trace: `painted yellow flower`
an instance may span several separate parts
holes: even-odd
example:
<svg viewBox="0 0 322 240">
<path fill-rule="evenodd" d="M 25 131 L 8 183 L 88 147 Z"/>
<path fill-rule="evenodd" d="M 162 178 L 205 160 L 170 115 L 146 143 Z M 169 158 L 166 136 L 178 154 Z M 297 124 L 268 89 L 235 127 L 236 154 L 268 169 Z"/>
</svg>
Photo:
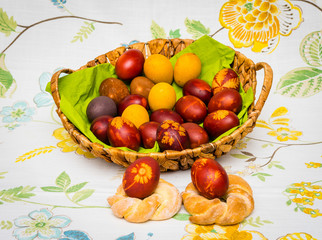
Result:
<svg viewBox="0 0 322 240">
<path fill-rule="evenodd" d="M 148 182 L 152 177 L 152 169 L 148 164 L 144 163 L 139 163 L 141 164 L 137 164 L 131 169 L 131 173 L 136 174 L 134 178 L 134 182 L 141 183 L 139 184 L 144 184 Z"/>
<path fill-rule="evenodd" d="M 313 237 L 309 234 L 302 232 L 298 233 L 294 233 L 288 234 L 287 235 L 277 239 L 280 240 L 295 240 L 293 239 L 302 240 L 317 240 L 317 239 Z"/>
<path fill-rule="evenodd" d="M 236 48 L 247 47 L 253 46 L 252 49 L 255 52 L 272 52 L 278 44 L 281 36 L 287 36 L 291 34 L 292 30 L 298 28 L 303 19 L 302 18 L 302 13 L 299 7 L 295 6 L 288 0 L 230 0 L 223 5 L 220 12 L 220 16 L 219 20 L 223 27 L 229 29 L 229 38 Z"/>
<path fill-rule="evenodd" d="M 305 213 L 311 215 L 311 217 L 316 218 L 314 217 L 322 216 L 322 213 L 320 213 L 319 209 L 304 208 L 303 211 Z"/>
<path fill-rule="evenodd" d="M 268 132 L 267 134 L 272 136 L 276 136 L 278 140 L 282 142 L 290 140 L 298 140 L 298 136 L 301 136 L 303 132 L 291 130 L 289 128 L 281 127 L 276 130 Z"/>
<path fill-rule="evenodd" d="M 314 162 L 308 162 L 310 163 L 305 163 L 308 169 L 309 168 L 322 168 L 322 163 Z"/>
<path fill-rule="evenodd" d="M 312 198 L 295 198 L 291 200 L 295 203 L 297 203 L 305 205 L 313 205 L 313 203 L 314 199 Z"/>
<path fill-rule="evenodd" d="M 96 157 L 89 152 L 88 152 L 80 148 L 80 146 L 73 141 L 67 131 L 63 128 L 57 128 L 53 133 L 53 135 L 56 139 L 61 140 L 57 145 L 60 149 L 61 147 L 62 152 L 71 152 L 75 151 L 77 154 L 82 155 L 88 158 L 94 158 Z"/>
<path fill-rule="evenodd" d="M 181 240 L 223 240 L 228 239 L 249 240 L 253 239 L 257 237 L 256 239 L 267 239 L 260 233 L 256 231 L 240 230 L 239 231 L 240 226 L 239 224 L 228 226 L 210 225 L 204 226 L 193 224 L 189 224 L 185 227 L 185 231 L 189 233 L 184 236 L 183 236 Z"/>
</svg>

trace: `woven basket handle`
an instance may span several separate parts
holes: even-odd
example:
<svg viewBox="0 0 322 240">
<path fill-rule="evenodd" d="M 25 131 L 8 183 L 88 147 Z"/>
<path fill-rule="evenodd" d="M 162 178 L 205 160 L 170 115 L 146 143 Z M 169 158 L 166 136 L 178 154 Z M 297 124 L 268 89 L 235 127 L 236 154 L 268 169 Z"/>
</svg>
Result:
<svg viewBox="0 0 322 240">
<path fill-rule="evenodd" d="M 63 69 L 54 73 L 51 79 L 51 90 L 53 98 L 58 109 L 59 107 L 60 109 L 60 96 L 58 88 L 58 83 L 59 77 L 61 73 L 65 73 L 69 74 L 74 72 L 74 70 L 68 69 Z"/>
<path fill-rule="evenodd" d="M 273 72 L 271 66 L 264 62 L 260 62 L 255 65 L 256 72 L 257 71 L 264 69 L 264 79 L 262 88 L 258 99 L 255 105 L 254 110 L 260 112 L 263 107 L 268 96 L 272 85 L 273 76 Z"/>
</svg>

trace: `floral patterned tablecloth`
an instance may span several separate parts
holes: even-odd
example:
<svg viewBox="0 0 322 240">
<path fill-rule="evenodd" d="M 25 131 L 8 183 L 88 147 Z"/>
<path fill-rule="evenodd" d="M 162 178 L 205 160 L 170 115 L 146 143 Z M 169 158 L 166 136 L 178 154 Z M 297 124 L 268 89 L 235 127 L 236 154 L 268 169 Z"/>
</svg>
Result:
<svg viewBox="0 0 322 240">
<path fill-rule="evenodd" d="M 265 0 L 151 1 L 147 0 L 89 1 L 80 0 L 14 1 L 0 0 L 0 167 L 0 239 L 66 239 L 70 240 L 91 239 L 180 239 L 184 240 L 211 239 L 322 239 L 322 107 L 322 0 Z M 124 168 L 95 157 L 75 144 L 64 129 L 55 111 L 56 107 L 50 94 L 44 90 L 54 72 L 61 68 L 77 69 L 96 57 L 120 46 L 125 46 L 138 41 L 145 42 L 155 38 L 184 38 L 197 39 L 205 34 L 239 51 L 255 62 L 266 62 L 272 67 L 274 74 L 271 92 L 252 133 L 243 139 L 227 154 L 217 159 L 225 168 L 228 173 L 238 174 L 248 181 L 254 191 L 255 211 L 240 224 L 225 227 L 217 225 L 201 226 L 190 223 L 184 207 L 171 219 L 164 221 L 151 221 L 141 224 L 129 223 L 114 216 L 106 200 L 108 196 L 112 196 L 121 182 Z M 160 177 L 172 183 L 182 192 L 190 180 L 190 170 L 162 173 Z M 263 82 L 263 73 L 259 70 L 257 95 Z"/>
</svg>

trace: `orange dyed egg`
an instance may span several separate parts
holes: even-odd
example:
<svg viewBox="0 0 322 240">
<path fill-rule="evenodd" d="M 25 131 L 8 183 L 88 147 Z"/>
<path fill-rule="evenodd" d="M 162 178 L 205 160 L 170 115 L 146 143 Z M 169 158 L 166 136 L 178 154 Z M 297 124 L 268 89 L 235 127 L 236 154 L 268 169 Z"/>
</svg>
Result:
<svg viewBox="0 0 322 240">
<path fill-rule="evenodd" d="M 134 162 L 128 166 L 124 173 L 122 182 L 124 191 L 129 197 L 138 198 L 144 198 L 152 194 L 155 190 L 159 182 L 160 176 L 160 169 L 159 164 L 154 158 L 150 157 L 143 157 L 138 159 Z"/>
<path fill-rule="evenodd" d="M 228 176 L 224 168 L 215 160 L 208 158 L 199 158 L 193 163 L 191 170 L 191 178 L 194 185 L 200 194 L 205 197 L 209 199 L 219 198 L 224 196 L 228 190 L 229 182 Z"/>
</svg>

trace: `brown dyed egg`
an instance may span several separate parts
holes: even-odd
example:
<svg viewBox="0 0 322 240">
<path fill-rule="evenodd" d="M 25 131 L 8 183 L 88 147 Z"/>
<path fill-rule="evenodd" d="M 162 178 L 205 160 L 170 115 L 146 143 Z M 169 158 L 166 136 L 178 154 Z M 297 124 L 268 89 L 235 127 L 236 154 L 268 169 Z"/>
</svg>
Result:
<svg viewBox="0 0 322 240">
<path fill-rule="evenodd" d="M 147 99 L 148 99 L 148 96 L 151 89 L 154 85 L 154 84 L 151 80 L 147 78 L 142 76 L 139 76 L 135 78 L 131 81 L 130 88 L 131 95 L 132 94 L 137 94 L 141 95 Z"/>
<path fill-rule="evenodd" d="M 224 68 L 217 72 L 212 82 L 212 88 L 213 94 L 214 94 L 220 91 L 225 88 L 231 88 L 236 90 L 239 91 L 240 84 L 240 80 L 238 74 L 232 69 L 228 68 Z"/>
<path fill-rule="evenodd" d="M 183 118 L 176 112 L 172 110 L 168 109 L 161 109 L 157 110 L 152 113 L 151 114 L 150 119 L 151 121 L 155 121 L 161 123 L 166 120 L 172 120 L 181 124 L 184 122 Z"/>
<path fill-rule="evenodd" d="M 185 149 L 190 148 L 189 136 L 188 135 L 187 131 L 177 122 L 171 120 L 167 120 L 163 122 L 162 122 L 158 128 L 157 131 L 157 141 L 161 150 L 161 151 L 168 150 L 175 150 L 180 151 Z"/>
<path fill-rule="evenodd" d="M 213 112 L 209 114 L 208 114 L 203 123 L 204 128 L 207 132 L 210 137 L 216 138 L 230 129 L 239 125 L 239 120 L 237 116 L 234 112 L 227 110 L 217 110 Z"/>
<path fill-rule="evenodd" d="M 237 114 L 241 111 L 242 107 L 242 98 L 239 92 L 234 89 L 230 89 L 228 88 L 220 91 L 215 94 L 210 100 L 208 106 L 208 112 L 210 113 L 216 110 L 221 110 L 219 109 L 225 110 L 229 110 Z"/>
<path fill-rule="evenodd" d="M 185 84 L 183 87 L 183 95 L 192 95 L 197 97 L 200 99 L 207 105 L 209 101 L 212 96 L 212 92 L 211 87 L 207 82 L 201 79 L 192 79 L 185 83 Z"/>
<path fill-rule="evenodd" d="M 125 192 L 129 197 L 138 198 L 143 198 L 147 197 L 153 193 L 157 187 L 159 182 L 160 176 L 160 169 L 159 164 L 156 160 L 151 157 L 143 157 L 138 159 L 128 166 L 124 173 L 122 182 L 123 188 Z"/>
<path fill-rule="evenodd" d="M 118 116 L 113 118 L 110 122 L 107 132 L 108 139 L 110 143 L 113 147 L 126 147 L 133 150 L 138 151 L 141 143 L 141 139 L 140 134 L 138 130 L 132 122 L 123 117 Z"/>
<path fill-rule="evenodd" d="M 199 123 L 203 122 L 203 121 L 207 114 L 207 108 L 203 101 L 196 97 L 191 95 L 181 97 L 176 103 L 175 106 L 175 111 L 187 122 L 192 122 Z"/>
<path fill-rule="evenodd" d="M 114 78 L 107 78 L 100 84 L 99 91 L 99 95 L 102 96 L 107 96 L 114 100 L 115 103 L 117 104 L 124 98 L 130 94 L 130 92 L 128 88 L 124 82 L 118 79 Z"/>
<path fill-rule="evenodd" d="M 151 121 L 149 122 L 143 123 L 139 128 L 139 130 L 144 148 L 150 149 L 154 147 L 156 140 L 156 136 L 157 128 L 159 127 L 160 123 L 158 122 Z"/>
<path fill-rule="evenodd" d="M 223 167 L 215 160 L 208 158 L 198 158 L 194 163 L 191 168 L 191 178 L 194 185 L 200 194 L 205 197 L 209 199 L 219 198 L 224 196 L 228 189 L 229 185 L 229 181 L 227 173 Z"/>
<path fill-rule="evenodd" d="M 198 124 L 190 122 L 185 122 L 187 123 L 183 123 L 182 125 L 186 130 L 188 132 L 190 143 L 191 148 L 195 148 L 200 146 L 202 144 L 208 143 L 209 141 L 209 137 L 205 129 L 198 125 Z"/>
</svg>

